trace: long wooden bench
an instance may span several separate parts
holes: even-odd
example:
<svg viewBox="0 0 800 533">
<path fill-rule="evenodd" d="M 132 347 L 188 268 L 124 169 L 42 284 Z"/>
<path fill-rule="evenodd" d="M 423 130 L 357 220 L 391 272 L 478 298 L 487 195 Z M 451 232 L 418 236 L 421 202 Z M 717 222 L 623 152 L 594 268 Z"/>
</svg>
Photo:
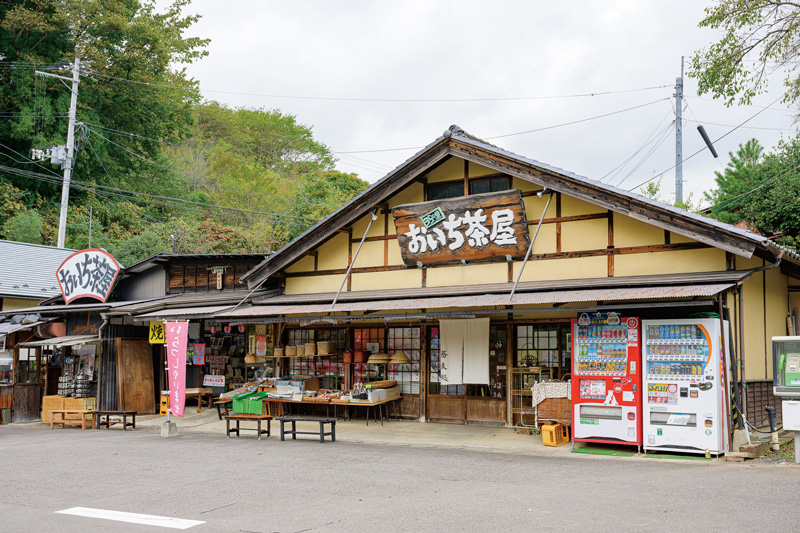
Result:
<svg viewBox="0 0 800 533">
<path fill-rule="evenodd" d="M 261 435 L 266 434 L 269 439 L 270 433 L 270 423 L 273 417 L 269 415 L 253 414 L 243 414 L 234 414 L 222 415 L 226 422 L 226 437 L 230 438 L 231 433 L 235 433 L 238 438 L 241 430 L 250 431 L 257 431 L 258 440 L 261 440 Z M 240 421 L 257 421 L 257 428 L 246 428 L 240 427 Z M 262 421 L 266 421 L 267 425 L 267 429 L 262 431 Z M 235 420 L 236 424 L 235 428 L 231 428 L 230 423 Z"/>
<path fill-rule="evenodd" d="M 93 410 L 50 410 L 52 416 L 50 425 L 51 431 L 56 425 L 60 425 L 63 429 L 67 426 L 81 426 L 82 430 L 86 430 L 87 424 L 93 429 L 95 428 L 95 418 Z M 67 418 L 67 415 L 77 415 L 77 418 Z"/>
<path fill-rule="evenodd" d="M 320 443 L 324 443 L 324 436 L 331 436 L 331 442 L 335 442 L 335 427 L 337 420 L 336 418 L 308 416 L 279 416 L 275 419 L 280 422 L 281 441 L 285 440 L 284 437 L 286 433 L 290 434 L 293 440 L 296 440 L 296 435 L 300 434 L 319 435 Z M 315 422 L 319 423 L 319 431 L 298 431 L 296 427 L 296 422 Z M 284 426 L 286 422 L 291 422 L 291 430 L 286 432 Z M 326 433 L 324 429 L 325 424 L 330 424 L 332 430 Z"/>
</svg>

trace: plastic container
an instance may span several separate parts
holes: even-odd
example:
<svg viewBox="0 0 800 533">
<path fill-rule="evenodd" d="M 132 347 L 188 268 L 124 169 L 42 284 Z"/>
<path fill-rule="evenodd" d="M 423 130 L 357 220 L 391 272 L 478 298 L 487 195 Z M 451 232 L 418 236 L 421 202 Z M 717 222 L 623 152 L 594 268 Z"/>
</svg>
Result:
<svg viewBox="0 0 800 533">
<path fill-rule="evenodd" d="M 551 425 L 542 425 L 542 438 L 544 446 L 560 446 L 570 441 L 569 428 L 563 424 L 555 424 Z"/>
</svg>

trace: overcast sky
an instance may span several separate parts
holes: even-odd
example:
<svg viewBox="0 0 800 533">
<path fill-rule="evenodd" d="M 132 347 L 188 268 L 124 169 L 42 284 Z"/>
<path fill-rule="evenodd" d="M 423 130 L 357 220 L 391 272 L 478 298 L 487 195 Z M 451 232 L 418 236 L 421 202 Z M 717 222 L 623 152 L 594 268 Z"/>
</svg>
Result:
<svg viewBox="0 0 800 533">
<path fill-rule="evenodd" d="M 675 134 L 673 89 L 683 55 L 688 61 L 693 52 L 717 40 L 718 32 L 696 28 L 711 0 L 534 2 L 530 1 L 354 1 L 195 0 L 187 11 L 203 15 L 190 34 L 211 39 L 209 56 L 188 67 L 188 74 L 198 80 L 204 96 L 231 106 L 276 108 L 312 128 L 315 136 L 338 155 L 337 168 L 373 183 L 416 152 L 412 150 L 381 151 L 427 145 L 453 123 L 505 149 L 588 177 L 630 189 L 665 171 L 661 191 L 671 200 L 674 192 Z M 714 170 L 722 170 L 739 144 L 755 136 L 767 149 L 775 146 L 780 138 L 794 135 L 794 112 L 776 104 L 717 143 L 718 160 L 705 151 L 684 162 L 684 196 L 693 191 L 695 200 L 714 185 Z M 704 147 L 696 128 L 700 120 L 714 141 L 773 102 L 780 94 L 780 74 L 775 74 L 772 91 L 756 99 L 753 106 L 727 108 L 720 102 L 697 97 L 695 80 L 685 77 L 684 159 Z M 493 137 L 555 126 L 637 107 L 643 107 L 576 124 L 501 138 Z M 436 100 L 440 101 L 352 101 L 335 99 L 404 100 Z M 617 94 L 577 97 L 572 95 L 625 91 Z M 487 99 L 483 101 L 441 101 Z"/>
</svg>

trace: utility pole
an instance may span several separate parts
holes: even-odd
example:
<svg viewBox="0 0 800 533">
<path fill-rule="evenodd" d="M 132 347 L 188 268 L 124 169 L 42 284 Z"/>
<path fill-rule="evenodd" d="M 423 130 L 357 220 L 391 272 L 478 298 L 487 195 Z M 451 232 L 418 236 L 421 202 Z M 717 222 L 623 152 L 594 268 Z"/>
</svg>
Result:
<svg viewBox="0 0 800 533">
<path fill-rule="evenodd" d="M 74 133 L 76 122 L 76 114 L 80 65 L 80 60 L 76 57 L 73 64 L 71 78 L 36 70 L 34 74 L 59 79 L 64 83 L 72 81 L 67 142 L 66 146 L 59 146 L 50 148 L 45 152 L 39 149 L 33 149 L 32 159 L 49 159 L 52 164 L 60 164 L 64 172 L 64 176 L 62 188 L 57 247 L 65 248 L 65 238 L 69 192 L 74 154 Z"/>
<path fill-rule="evenodd" d="M 62 189 L 57 248 L 65 248 L 65 237 L 69 196 L 69 191 L 72 171 L 74 152 L 74 133 L 75 127 L 79 77 L 80 60 L 76 57 L 73 63 L 71 97 L 69 115 L 67 142 L 67 154 L 66 165 L 64 169 L 64 178 Z"/>
<path fill-rule="evenodd" d="M 675 200 L 676 204 L 681 203 L 683 199 L 682 149 L 682 109 L 683 87 L 684 65 L 684 58 L 682 55 L 681 60 L 681 76 L 676 79 L 675 93 L 676 101 L 676 154 L 675 177 Z"/>
</svg>

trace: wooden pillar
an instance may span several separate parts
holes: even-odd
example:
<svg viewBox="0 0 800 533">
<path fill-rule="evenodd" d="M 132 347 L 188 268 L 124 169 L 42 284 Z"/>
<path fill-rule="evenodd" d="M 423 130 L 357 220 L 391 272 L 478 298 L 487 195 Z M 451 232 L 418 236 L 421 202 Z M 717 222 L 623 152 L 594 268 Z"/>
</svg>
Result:
<svg viewBox="0 0 800 533">
<path fill-rule="evenodd" d="M 506 325 L 506 390 L 507 412 L 507 417 L 506 426 L 513 426 L 512 399 L 511 391 L 513 386 L 512 379 L 513 356 L 512 345 L 514 341 L 514 325 L 512 321 L 513 314 L 509 314 L 509 321 Z"/>
<path fill-rule="evenodd" d="M 419 415 L 418 420 L 421 422 L 426 422 L 428 396 L 429 392 L 430 364 L 430 357 L 429 348 L 430 344 L 428 341 L 429 330 L 427 325 L 421 324 L 420 339 L 420 380 L 419 403 Z"/>
</svg>

